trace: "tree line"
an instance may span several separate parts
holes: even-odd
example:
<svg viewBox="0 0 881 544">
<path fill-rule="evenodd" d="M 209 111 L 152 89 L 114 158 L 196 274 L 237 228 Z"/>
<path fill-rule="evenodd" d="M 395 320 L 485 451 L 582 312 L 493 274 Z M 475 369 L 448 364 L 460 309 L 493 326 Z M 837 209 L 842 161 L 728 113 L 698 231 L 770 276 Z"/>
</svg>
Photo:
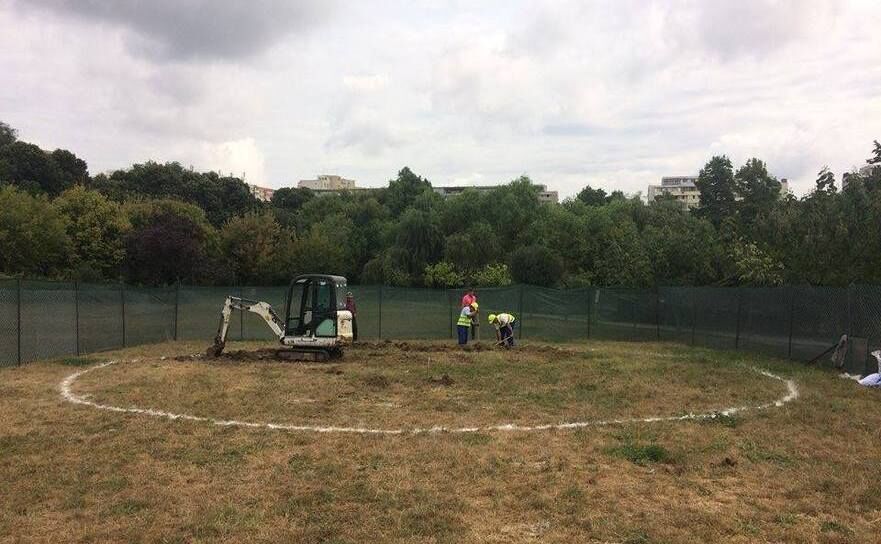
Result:
<svg viewBox="0 0 881 544">
<path fill-rule="evenodd" d="M 280 188 L 268 204 L 255 199 L 242 179 L 213 172 L 197 172 L 175 163 L 147 162 L 105 174 L 90 175 L 86 162 L 67 150 L 48 151 L 18 139 L 14 129 L 0 122 L 0 274 L 7 277 L 66 279 L 88 282 L 123 281 L 138 285 L 199 284 L 281 285 L 302 272 L 330 272 L 346 275 L 352 283 L 421 287 L 504 286 L 514 282 L 556 287 L 690 285 L 752 285 L 881 283 L 881 145 L 876 141 L 865 168 L 844 174 L 840 190 L 835 175 L 825 167 L 819 172 L 814 189 L 801 199 L 780 193 L 780 184 L 755 157 L 736 169 L 725 155 L 712 157 L 699 173 L 700 206 L 690 211 L 668 196 L 646 204 L 639 197 L 587 187 L 561 204 L 539 202 L 537 189 L 526 176 L 489 191 L 468 190 L 446 199 L 433 191 L 430 181 L 404 167 L 386 188 L 319 195 L 307 189 Z"/>
</svg>

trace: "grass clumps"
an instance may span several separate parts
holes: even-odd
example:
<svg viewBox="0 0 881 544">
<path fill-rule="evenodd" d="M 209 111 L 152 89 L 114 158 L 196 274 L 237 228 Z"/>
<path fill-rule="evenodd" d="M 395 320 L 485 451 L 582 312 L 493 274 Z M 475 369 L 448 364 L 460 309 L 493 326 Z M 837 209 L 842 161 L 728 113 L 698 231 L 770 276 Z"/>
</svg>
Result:
<svg viewBox="0 0 881 544">
<path fill-rule="evenodd" d="M 674 462 L 674 457 L 669 450 L 653 441 L 645 442 L 626 437 L 622 443 L 605 449 L 606 453 L 612 456 L 624 459 L 641 466 L 659 463 L 670 463 Z"/>
<path fill-rule="evenodd" d="M 88 366 L 96 364 L 100 361 L 92 357 L 67 357 L 59 360 L 60 363 L 66 366 Z"/>
</svg>

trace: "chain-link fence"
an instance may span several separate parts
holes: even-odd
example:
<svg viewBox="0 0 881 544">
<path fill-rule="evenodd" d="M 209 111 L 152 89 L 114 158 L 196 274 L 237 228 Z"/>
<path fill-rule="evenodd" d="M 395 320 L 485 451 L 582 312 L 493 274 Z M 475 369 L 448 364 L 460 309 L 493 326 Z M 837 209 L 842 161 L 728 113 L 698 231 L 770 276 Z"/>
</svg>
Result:
<svg viewBox="0 0 881 544">
<path fill-rule="evenodd" d="M 591 339 L 670 341 L 699 346 L 746 351 L 809 361 L 833 345 L 842 333 L 865 340 L 869 352 L 881 346 L 881 287 L 818 288 L 812 287 L 758 288 L 667 287 L 654 290 L 599 288 L 560 290 L 526 286 L 479 289 L 478 296 L 483 321 L 477 335 L 493 339 L 494 332 L 484 319 L 489 313 L 509 312 L 515 314 L 519 338 L 564 341 Z M 267 302 L 284 314 L 286 287 L 198 287 L 138 288 L 126 286 L 19 280 L 0 280 L 0 366 L 169 340 L 202 340 L 209 343 L 216 332 L 222 304 L 227 294 Z M 356 301 L 360 339 L 453 339 L 461 302 L 462 291 L 350 285 Z M 230 328 L 229 339 L 271 340 L 273 335 L 258 316 L 238 312 Z M 862 357 L 849 359 L 846 370 L 860 374 L 874 368 L 874 362 Z"/>
</svg>

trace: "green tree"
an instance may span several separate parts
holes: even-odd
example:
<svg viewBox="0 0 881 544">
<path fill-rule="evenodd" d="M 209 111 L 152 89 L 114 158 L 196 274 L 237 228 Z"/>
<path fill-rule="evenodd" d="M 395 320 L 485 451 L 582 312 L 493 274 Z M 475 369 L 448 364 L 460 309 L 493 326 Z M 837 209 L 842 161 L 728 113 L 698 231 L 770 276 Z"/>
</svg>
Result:
<svg viewBox="0 0 881 544">
<path fill-rule="evenodd" d="M 480 287 L 502 287 L 511 285 L 513 282 L 509 268 L 506 264 L 502 263 L 496 264 L 489 264 L 478 270 L 472 273 L 470 278 L 472 285 Z"/>
<path fill-rule="evenodd" d="M 282 269 L 301 273 L 346 274 L 346 270 L 349 265 L 349 260 L 344 248 L 338 242 L 334 234 L 319 228 L 313 228 L 304 236 L 298 237 L 294 247 L 293 260 L 289 266 L 286 266 Z"/>
<path fill-rule="evenodd" d="M 561 282 L 563 275 L 563 263 L 559 256 L 546 246 L 540 245 L 533 245 L 520 248 L 512 253 L 510 259 L 510 269 L 513 279 L 519 283 L 552 287 L 557 285 Z"/>
<path fill-rule="evenodd" d="M 16 141 L 17 137 L 17 131 L 13 128 L 4 122 L 0 121 L 0 147 L 10 144 Z"/>
<path fill-rule="evenodd" d="M 195 205 L 171 199 L 152 200 L 138 200 L 125 203 L 122 208 L 131 225 L 131 229 L 126 237 L 126 254 L 125 273 L 128 281 L 150 285 L 170 284 L 179 280 L 190 283 L 218 281 L 225 282 L 232 281 L 232 277 L 218 260 L 218 233 L 208 221 L 203 210 Z"/>
<path fill-rule="evenodd" d="M 315 194 L 313 191 L 307 188 L 280 188 L 274 192 L 271 201 L 272 206 L 285 209 L 294 212 L 298 210 L 307 202 L 314 198 Z"/>
<path fill-rule="evenodd" d="M 67 233 L 67 224 L 65 216 L 42 195 L 33 196 L 10 186 L 0 187 L 0 269 L 4 274 L 29 276 L 56 277 L 63 275 L 68 267 L 71 243 Z"/>
<path fill-rule="evenodd" d="M 59 171 L 60 183 L 61 187 L 71 187 L 78 184 L 86 185 L 89 181 L 89 176 L 87 163 L 68 150 L 60 149 L 56 149 L 50 154 L 51 158 L 57 166 Z"/>
<path fill-rule="evenodd" d="M 60 169 L 50 155 L 35 145 L 20 141 L 16 141 L 0 148 L 0 180 L 14 184 L 32 193 L 45 192 L 52 196 L 59 194 L 68 187 L 62 177 Z"/>
<path fill-rule="evenodd" d="M 148 285 L 168 285 L 178 281 L 197 284 L 206 278 L 208 265 L 207 242 L 204 236 L 204 232 L 196 222 L 189 217 L 165 212 L 150 218 L 144 225 L 134 228 L 127 237 L 126 244 L 127 259 L 126 264 L 126 276 L 130 282 Z"/>
<path fill-rule="evenodd" d="M 781 185 L 777 179 L 770 175 L 764 162 L 756 158 L 751 158 L 738 170 L 735 176 L 735 186 L 737 191 L 742 198 L 737 204 L 742 222 L 750 225 L 760 215 L 767 215 L 780 198 Z"/>
<path fill-rule="evenodd" d="M 276 266 L 286 257 L 280 253 L 292 251 L 292 245 L 288 241 L 293 237 L 293 233 L 281 227 L 270 212 L 253 212 L 229 220 L 219 232 L 219 242 L 225 266 L 233 275 L 233 279 L 237 284 L 254 285 L 272 284 L 285 279 Z"/>
<path fill-rule="evenodd" d="M 128 169 L 114 171 L 109 177 L 101 175 L 95 177 L 91 186 L 120 202 L 135 197 L 160 198 L 170 198 L 195 204 L 203 210 L 209 222 L 216 227 L 220 227 L 230 218 L 260 209 L 260 204 L 250 193 L 246 184 L 238 178 L 220 175 L 214 172 L 201 173 L 186 169 L 176 162 L 161 164 L 150 161 L 134 165 Z"/>
<path fill-rule="evenodd" d="M 589 186 L 586 186 L 577 194 L 576 199 L 589 206 L 603 206 L 607 201 L 608 196 L 604 190 L 600 188 L 594 189 Z"/>
<path fill-rule="evenodd" d="M 419 195 L 426 191 L 431 191 L 431 183 L 426 179 L 413 173 L 408 167 L 404 167 L 398 173 L 397 177 L 389 182 L 389 186 L 385 194 L 386 204 L 392 214 L 396 216 L 400 214 L 414 203 Z"/>
<path fill-rule="evenodd" d="M 872 153 L 872 157 L 866 160 L 867 164 L 876 165 L 881 165 L 881 144 L 878 140 L 874 140 L 873 143 L 874 145 Z"/>
<path fill-rule="evenodd" d="M 404 251 L 406 266 L 401 267 L 408 271 L 411 276 L 418 277 L 423 271 L 426 265 L 438 260 L 442 252 L 443 244 L 440 228 L 430 214 L 414 209 L 410 209 L 402 214 L 397 225 L 396 246 Z"/>
<path fill-rule="evenodd" d="M 712 283 L 718 279 L 717 263 L 719 258 L 719 242 L 715 230 L 709 221 L 689 213 L 677 202 L 658 199 L 649 206 L 649 216 L 641 235 L 651 269 L 654 285 L 703 285 Z"/>
<path fill-rule="evenodd" d="M 760 248 L 754 243 L 746 240 L 738 239 L 731 248 L 737 283 L 741 285 L 766 286 L 776 286 L 783 283 L 783 264 L 772 256 Z"/>
<path fill-rule="evenodd" d="M 718 228 L 724 219 L 733 215 L 735 207 L 735 181 L 731 161 L 725 155 L 712 157 L 701 170 L 696 185 L 700 193 L 700 204 L 696 211 L 699 215 L 708 219 L 712 224 Z"/>
<path fill-rule="evenodd" d="M 837 191 L 835 184 L 835 179 L 834 175 L 827 166 L 824 166 L 818 174 L 815 186 L 815 191 L 819 194 L 835 194 Z"/>
<path fill-rule="evenodd" d="M 67 233 L 72 243 L 71 264 L 74 276 L 78 279 L 88 281 L 96 281 L 118 278 L 125 255 L 125 238 L 130 228 L 129 221 L 119 205 L 97 192 L 88 190 L 80 184 L 62 193 L 54 202 L 59 211 L 67 217 Z"/>
<path fill-rule="evenodd" d="M 441 261 L 433 265 L 427 265 L 424 270 L 424 283 L 427 287 L 442 288 L 447 288 L 460 287 L 464 284 L 465 278 L 464 274 L 458 270 L 453 264 L 445 261 Z"/>
</svg>

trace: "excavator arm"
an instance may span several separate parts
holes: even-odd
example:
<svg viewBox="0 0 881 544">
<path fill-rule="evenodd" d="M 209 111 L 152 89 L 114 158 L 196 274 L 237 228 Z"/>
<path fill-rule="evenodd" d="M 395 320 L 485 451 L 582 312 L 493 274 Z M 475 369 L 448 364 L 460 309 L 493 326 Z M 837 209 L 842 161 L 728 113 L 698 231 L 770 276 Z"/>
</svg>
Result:
<svg viewBox="0 0 881 544">
<path fill-rule="evenodd" d="M 284 321 L 276 314 L 271 305 L 265 302 L 251 300 L 229 296 L 226 300 L 223 307 L 217 333 L 214 340 L 214 344 L 207 350 L 207 355 L 211 357 L 219 356 L 223 352 L 233 310 L 245 311 L 253 313 L 263 318 L 275 335 L 280 339 L 284 337 Z"/>
</svg>

